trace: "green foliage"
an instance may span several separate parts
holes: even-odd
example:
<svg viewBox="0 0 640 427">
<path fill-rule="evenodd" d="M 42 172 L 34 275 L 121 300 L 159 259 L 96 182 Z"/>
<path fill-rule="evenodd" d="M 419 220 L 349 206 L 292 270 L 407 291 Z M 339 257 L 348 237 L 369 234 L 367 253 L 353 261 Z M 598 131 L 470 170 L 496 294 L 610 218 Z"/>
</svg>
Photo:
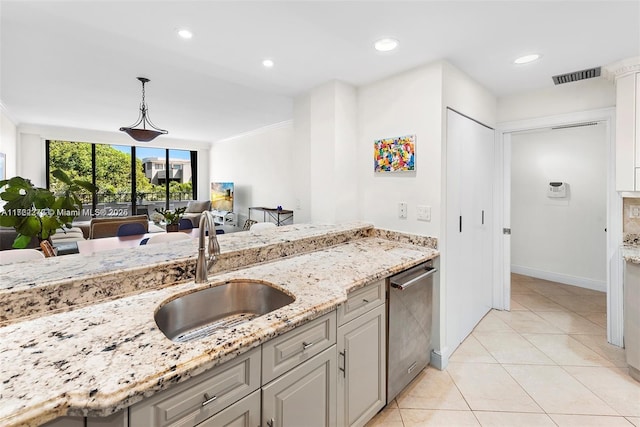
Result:
<svg viewBox="0 0 640 427">
<path fill-rule="evenodd" d="M 162 215 L 168 224 L 179 224 L 180 220 L 184 214 L 186 207 L 182 207 L 176 209 L 173 211 L 162 208 L 163 209 L 155 209 L 155 211 Z"/>
<path fill-rule="evenodd" d="M 63 227 L 70 228 L 74 218 L 80 214 L 83 205 L 77 193 L 83 190 L 91 192 L 95 190 L 92 184 L 88 182 L 72 178 L 61 170 L 55 170 L 52 174 L 58 181 L 59 194 L 55 194 L 47 189 L 35 187 L 30 180 L 18 176 L 5 180 L 0 181 L 0 199 L 6 202 L 0 214 L 0 226 L 14 227 L 18 234 L 13 244 L 13 248 L 25 248 L 35 235 L 41 240 L 45 240 L 55 233 L 57 229 Z"/>
</svg>

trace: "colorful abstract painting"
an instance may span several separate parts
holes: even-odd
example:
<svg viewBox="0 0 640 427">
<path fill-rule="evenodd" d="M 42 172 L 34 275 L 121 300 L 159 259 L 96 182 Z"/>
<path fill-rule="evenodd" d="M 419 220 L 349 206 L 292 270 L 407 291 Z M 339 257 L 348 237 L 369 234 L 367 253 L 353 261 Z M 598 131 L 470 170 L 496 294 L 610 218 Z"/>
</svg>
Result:
<svg viewBox="0 0 640 427">
<path fill-rule="evenodd" d="M 415 171 L 415 135 L 407 135 L 407 136 L 388 138 L 374 141 L 374 172 L 380 172 Z"/>
</svg>

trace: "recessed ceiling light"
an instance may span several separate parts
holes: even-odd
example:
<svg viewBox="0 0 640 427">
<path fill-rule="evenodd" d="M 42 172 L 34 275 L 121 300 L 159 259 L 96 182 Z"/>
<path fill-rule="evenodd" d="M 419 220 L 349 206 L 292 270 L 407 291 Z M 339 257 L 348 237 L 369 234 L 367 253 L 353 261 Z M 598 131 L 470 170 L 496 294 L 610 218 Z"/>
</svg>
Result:
<svg viewBox="0 0 640 427">
<path fill-rule="evenodd" d="M 177 32 L 180 37 L 184 39 L 190 39 L 193 37 L 193 33 L 190 30 L 186 29 L 181 29 L 177 31 Z"/>
<path fill-rule="evenodd" d="M 532 62 L 537 60 L 542 56 L 538 54 L 528 54 L 530 55 L 525 55 L 518 58 L 514 60 L 515 65 L 516 64 L 524 64 Z"/>
<path fill-rule="evenodd" d="M 386 52 L 391 51 L 397 48 L 398 44 L 399 44 L 397 40 L 390 38 L 382 38 L 384 39 L 377 40 L 374 45 L 375 49 L 382 52 Z"/>
<path fill-rule="evenodd" d="M 266 59 L 262 61 L 262 65 L 266 68 L 272 68 L 274 65 L 274 61 L 270 59 Z"/>
</svg>

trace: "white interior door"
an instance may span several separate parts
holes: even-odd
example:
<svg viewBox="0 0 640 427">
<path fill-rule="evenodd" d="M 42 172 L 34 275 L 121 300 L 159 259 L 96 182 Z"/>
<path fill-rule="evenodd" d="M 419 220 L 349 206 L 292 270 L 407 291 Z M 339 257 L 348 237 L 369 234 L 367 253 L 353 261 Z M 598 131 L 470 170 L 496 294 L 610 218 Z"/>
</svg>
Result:
<svg viewBox="0 0 640 427">
<path fill-rule="evenodd" d="M 448 110 L 447 119 L 447 214 L 445 266 L 447 273 L 447 344 L 452 351 L 473 329 L 492 306 L 493 287 L 492 282 L 493 256 L 492 241 L 493 214 L 494 130 L 487 127 L 452 110 Z"/>
</svg>

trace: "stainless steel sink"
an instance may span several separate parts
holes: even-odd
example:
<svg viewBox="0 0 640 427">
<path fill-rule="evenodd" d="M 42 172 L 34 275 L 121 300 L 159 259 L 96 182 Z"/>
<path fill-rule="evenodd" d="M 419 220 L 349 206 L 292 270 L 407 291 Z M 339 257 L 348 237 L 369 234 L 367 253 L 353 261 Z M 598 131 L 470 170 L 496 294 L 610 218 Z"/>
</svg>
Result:
<svg viewBox="0 0 640 427">
<path fill-rule="evenodd" d="M 262 282 L 240 280 L 226 282 L 220 285 L 183 295 L 162 305 L 155 315 L 155 321 L 161 331 L 171 340 L 177 342 L 186 342 L 206 337 L 218 330 L 234 327 L 294 302 L 295 298 L 278 289 Z"/>
</svg>

